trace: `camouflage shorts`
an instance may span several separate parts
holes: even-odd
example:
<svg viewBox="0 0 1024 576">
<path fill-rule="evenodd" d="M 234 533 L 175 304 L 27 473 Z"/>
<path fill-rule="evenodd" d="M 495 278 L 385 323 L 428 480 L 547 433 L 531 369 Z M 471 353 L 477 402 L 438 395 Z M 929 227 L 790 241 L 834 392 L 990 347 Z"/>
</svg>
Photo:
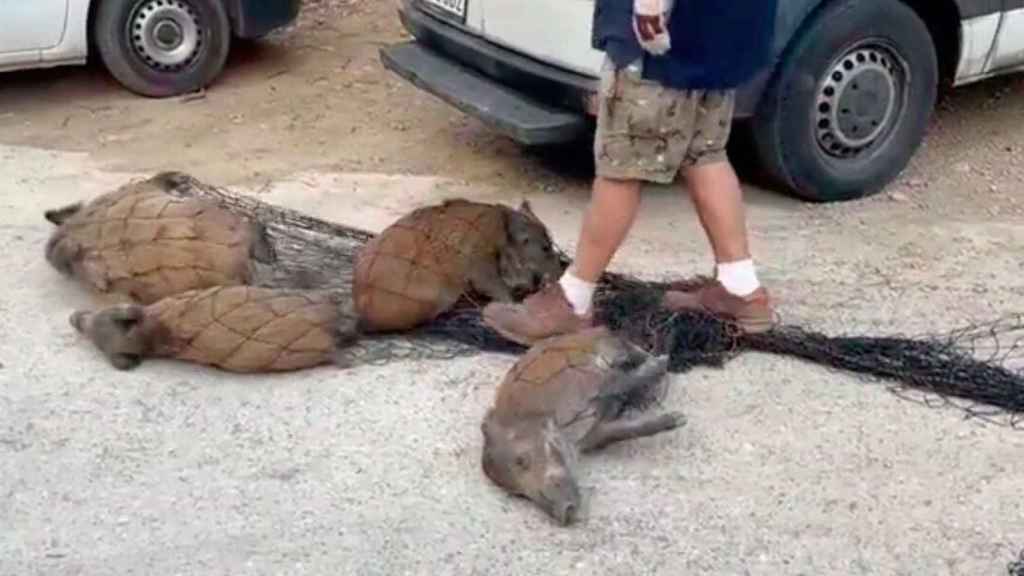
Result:
<svg viewBox="0 0 1024 576">
<path fill-rule="evenodd" d="M 597 175 L 609 178 L 671 183 L 681 168 L 727 160 L 725 149 L 729 138 L 734 104 L 734 91 L 675 90 L 641 78 L 637 72 L 628 68 L 616 69 L 607 59 L 602 72 L 594 153 Z"/>
</svg>

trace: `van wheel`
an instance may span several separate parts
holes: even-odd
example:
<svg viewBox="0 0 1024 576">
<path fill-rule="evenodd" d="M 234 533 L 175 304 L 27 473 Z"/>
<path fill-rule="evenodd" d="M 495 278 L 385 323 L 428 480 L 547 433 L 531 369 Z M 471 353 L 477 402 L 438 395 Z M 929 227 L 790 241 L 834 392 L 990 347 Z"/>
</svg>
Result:
<svg viewBox="0 0 1024 576">
<path fill-rule="evenodd" d="M 95 20 L 93 32 L 100 57 L 111 74 L 128 89 L 143 96 L 158 97 L 173 96 L 195 91 L 208 85 L 220 74 L 226 62 L 231 38 L 231 28 L 225 8 L 220 0 L 101 0 Z"/>
<path fill-rule="evenodd" d="M 900 174 L 922 142 L 935 103 L 938 86 L 938 63 L 933 41 L 924 22 L 905 4 L 897 0 L 834 0 L 812 17 L 787 51 L 751 122 L 754 144 L 761 165 L 775 181 L 795 195 L 809 201 L 826 202 L 852 200 L 876 194 Z"/>
</svg>

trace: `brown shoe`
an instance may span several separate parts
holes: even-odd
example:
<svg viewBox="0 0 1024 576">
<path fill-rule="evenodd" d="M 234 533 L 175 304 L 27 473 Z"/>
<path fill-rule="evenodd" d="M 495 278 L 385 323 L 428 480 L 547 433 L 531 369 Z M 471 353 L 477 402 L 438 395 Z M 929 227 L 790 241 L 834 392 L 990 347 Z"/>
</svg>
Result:
<svg viewBox="0 0 1024 576">
<path fill-rule="evenodd" d="M 541 290 L 525 299 L 522 303 L 493 302 L 484 307 L 482 314 L 484 323 L 506 338 L 523 345 L 528 346 L 539 340 L 549 337 L 579 331 L 593 326 L 593 313 L 582 316 L 576 314 L 558 283 L 554 282 L 548 284 Z"/>
<path fill-rule="evenodd" d="M 672 311 L 695 310 L 703 310 L 735 321 L 744 332 L 751 333 L 763 332 L 771 329 L 775 323 L 774 312 L 768 292 L 763 286 L 759 288 L 749 296 L 743 297 L 736 296 L 728 292 L 721 283 L 716 280 L 692 291 L 670 290 L 665 292 L 663 299 L 665 307 Z"/>
</svg>

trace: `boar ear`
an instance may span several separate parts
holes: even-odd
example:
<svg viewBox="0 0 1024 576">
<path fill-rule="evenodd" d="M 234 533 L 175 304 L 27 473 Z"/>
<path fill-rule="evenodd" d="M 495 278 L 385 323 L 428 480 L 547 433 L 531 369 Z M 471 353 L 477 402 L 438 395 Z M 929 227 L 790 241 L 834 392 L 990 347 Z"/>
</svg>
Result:
<svg viewBox="0 0 1024 576">
<path fill-rule="evenodd" d="M 254 260 L 266 264 L 270 264 L 276 261 L 276 252 L 270 240 L 268 231 L 262 223 L 257 222 L 253 222 L 251 226 L 253 237 L 250 247 L 250 257 Z"/>
<path fill-rule="evenodd" d="M 501 212 L 501 220 L 505 235 L 505 240 L 507 244 L 516 245 L 520 227 L 518 216 L 512 209 L 503 209 Z"/>
<path fill-rule="evenodd" d="M 539 221 L 539 219 L 536 215 L 529 200 L 524 199 L 521 203 L 519 207 L 519 211 L 524 214 L 534 219 Z"/>
<path fill-rule="evenodd" d="M 148 182 L 155 185 L 161 190 L 168 193 L 177 191 L 178 188 L 183 188 L 189 183 L 190 177 L 185 173 L 174 170 L 168 170 L 157 173 L 148 179 Z"/>
<path fill-rule="evenodd" d="M 46 220 L 57 226 L 60 225 L 80 210 L 82 206 L 82 202 L 77 202 L 57 209 L 45 210 L 44 215 Z"/>
</svg>

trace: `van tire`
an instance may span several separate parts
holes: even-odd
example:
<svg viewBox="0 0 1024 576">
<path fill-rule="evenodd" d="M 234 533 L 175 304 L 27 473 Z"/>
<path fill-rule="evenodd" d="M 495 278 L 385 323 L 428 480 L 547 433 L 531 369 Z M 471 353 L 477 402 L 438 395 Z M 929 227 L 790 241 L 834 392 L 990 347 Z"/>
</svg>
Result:
<svg viewBox="0 0 1024 576">
<path fill-rule="evenodd" d="M 939 72 L 935 46 L 925 23 L 909 6 L 898 0 L 834 0 L 819 9 L 803 27 L 785 53 L 751 120 L 753 144 L 760 165 L 771 179 L 796 197 L 815 202 L 847 201 L 875 195 L 900 174 L 922 142 L 937 98 Z"/>
<path fill-rule="evenodd" d="M 206 87 L 218 76 L 225 66 L 231 42 L 231 25 L 222 0 L 102 0 L 99 5 L 92 31 L 101 60 L 114 78 L 126 88 L 140 95 L 151 97 L 168 97 L 196 91 Z"/>
</svg>

